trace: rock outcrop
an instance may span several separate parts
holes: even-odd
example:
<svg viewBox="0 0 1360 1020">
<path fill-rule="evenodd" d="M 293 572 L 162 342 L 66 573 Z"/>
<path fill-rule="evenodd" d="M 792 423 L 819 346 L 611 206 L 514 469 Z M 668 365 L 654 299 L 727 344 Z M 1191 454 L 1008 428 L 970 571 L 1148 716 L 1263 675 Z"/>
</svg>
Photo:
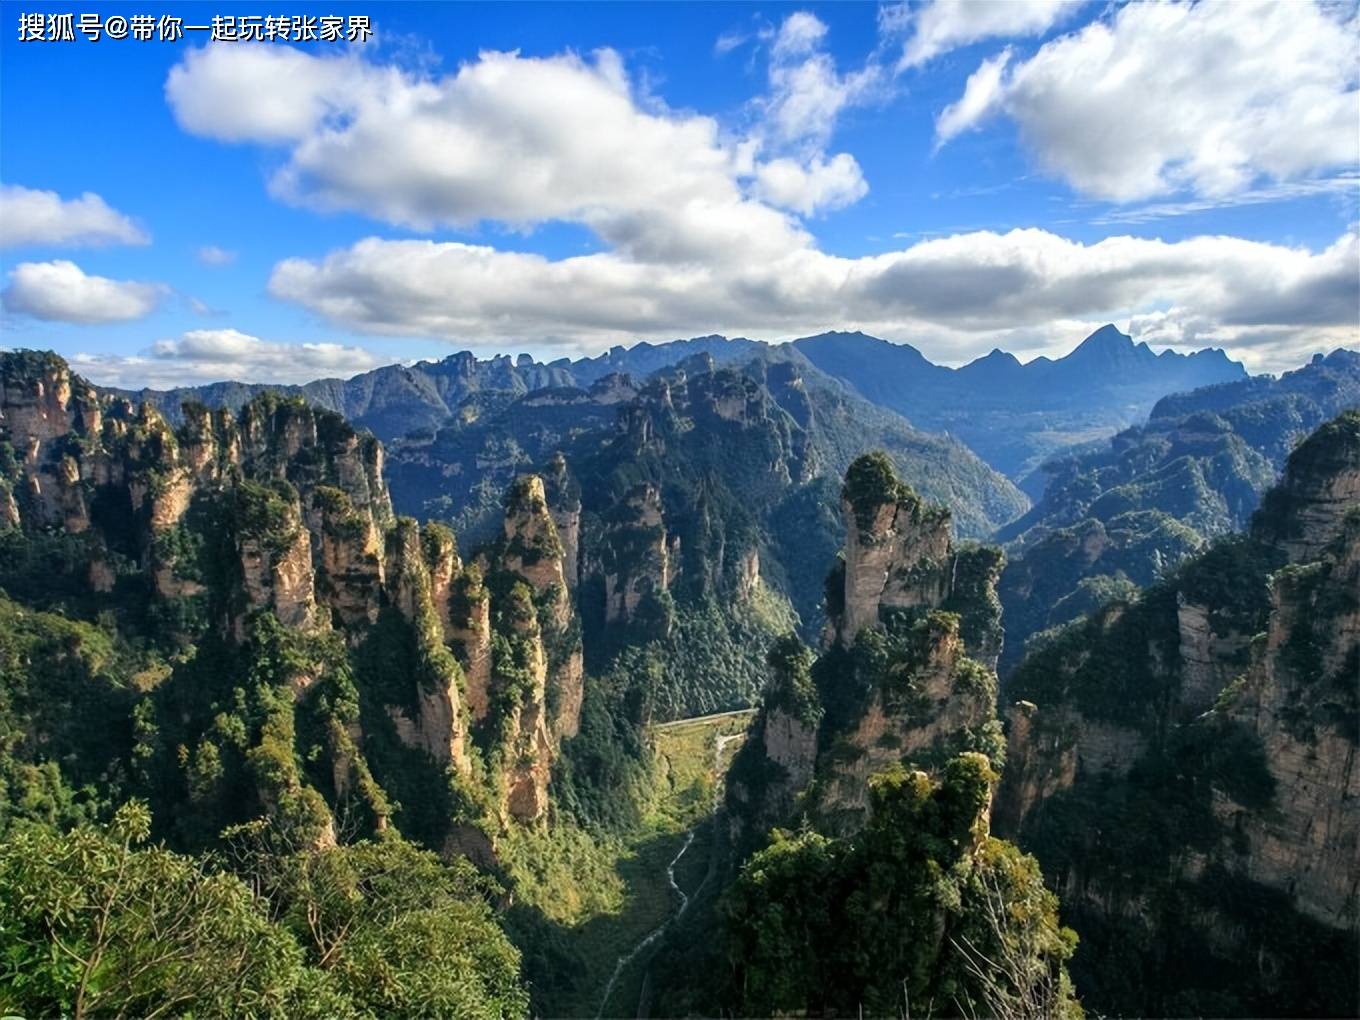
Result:
<svg viewBox="0 0 1360 1020">
<path fill-rule="evenodd" d="M 995 805 L 994 825 L 1040 857 L 1078 927 L 1106 933 L 1111 941 L 1084 949 L 1088 1002 L 1156 1015 L 1173 1007 L 1152 988 L 1134 1003 L 1125 994 L 1129 972 L 1167 966 L 1153 950 L 1171 939 L 1190 948 L 1155 988 L 1176 988 L 1176 1009 L 1288 1015 L 1302 1008 L 1299 989 L 1307 987 L 1308 1011 L 1342 1014 L 1356 1009 L 1354 980 L 1337 981 L 1325 968 L 1339 947 L 1360 947 L 1360 642 L 1360 412 L 1350 412 L 1321 427 L 1291 454 L 1283 479 L 1264 499 L 1247 535 L 1218 542 L 1132 602 L 1113 604 L 1055 634 L 1026 656 L 1007 692 L 1021 701 L 1009 713 L 1007 768 Z M 1195 997 L 1222 993 L 1199 983 L 1222 966 L 1242 967 L 1243 981 L 1231 1001 Z M 1270 903 L 1271 924 L 1249 923 L 1246 912 Z M 1101 831 L 1112 816 L 1121 818 L 1120 833 Z M 1137 950 L 1116 960 L 1115 943 Z M 1182 911 L 1163 911 L 1159 903 L 1184 903 Z"/>
<path fill-rule="evenodd" d="M 828 624 L 822 655 L 815 668 L 788 648 L 771 654 L 776 673 L 755 729 L 729 779 L 729 800 L 744 840 L 803 811 L 824 831 L 855 832 L 868 817 L 870 776 L 899 765 L 934 769 L 962 751 L 979 750 L 999 760 L 1003 742 L 996 714 L 995 660 L 1001 638 L 995 586 L 1002 560 L 998 550 L 979 547 L 956 549 L 951 545 L 948 510 L 925 505 L 896 475 L 886 456 L 872 453 L 851 463 L 841 501 L 848 524 L 844 558 L 828 580 Z"/>
<path fill-rule="evenodd" d="M 462 693 L 463 681 L 462 671 L 446 645 L 442 623 L 435 607 L 430 567 L 425 555 L 428 547 L 415 520 L 399 517 L 387 537 L 385 570 L 388 599 L 412 629 L 418 673 L 415 682 L 414 719 L 401 707 L 387 707 L 403 743 L 426 751 L 440 765 L 450 764 L 464 774 L 472 769 L 467 747 L 468 721 Z"/>
<path fill-rule="evenodd" d="M 668 590 L 671 580 L 671 560 L 660 492 L 654 485 L 643 484 L 634 488 L 617 504 L 606 523 L 606 534 L 602 545 L 605 559 L 600 568 L 604 578 L 605 618 L 606 623 L 632 622 L 646 599 L 656 600 Z"/>
<path fill-rule="evenodd" d="M 500 568 L 528 590 L 535 617 L 532 629 L 514 613 L 510 617 L 514 638 L 533 644 L 531 671 L 543 673 L 542 683 L 535 682 L 533 703 L 526 699 L 519 724 L 535 730 L 541 726 L 549 739 L 541 744 L 536 734 L 531 740 L 534 755 L 544 760 L 515 787 L 512 783 L 509 808 L 518 817 L 538 817 L 544 806 L 546 776 L 559 741 L 577 734 L 584 693 L 584 666 L 579 624 L 570 595 L 566 566 L 568 554 L 549 506 L 543 479 L 535 474 L 518 478 L 507 495 L 503 534 L 497 557 Z M 555 494 L 561 496 L 566 474 L 565 463 L 556 464 Z M 579 539 L 579 505 L 575 513 L 572 557 Z"/>
<path fill-rule="evenodd" d="M 201 641 L 210 629 L 241 649 L 264 649 L 285 634 L 296 644 L 268 659 L 298 713 L 322 712 L 325 754 L 314 773 L 330 777 L 313 788 L 311 775 L 292 756 L 292 720 L 281 720 L 266 753 L 258 748 L 261 804 L 309 820 L 308 839 L 335 839 L 329 812 L 358 797 L 375 829 L 386 826 L 393 809 L 368 757 L 378 739 L 391 769 L 392 742 L 404 746 L 404 768 L 429 768 L 441 786 L 461 783 L 458 816 L 447 819 L 449 845 L 482 845 L 472 832 L 481 825 L 492 842 L 498 825 L 544 818 L 556 748 L 579 729 L 584 677 L 580 629 L 572 599 L 580 537 L 580 500 L 563 460 L 550 464 L 552 508 L 542 478 L 526 475 L 508 493 L 502 538 L 477 563 L 463 564 L 450 529 L 394 516 L 383 476 L 383 447 L 332 413 L 265 393 L 233 412 L 186 404 L 177 429 L 151 407 L 98 395 L 53 355 L 0 355 L 0 523 L 45 534 L 57 528 L 79 547 L 83 579 L 94 593 L 111 593 L 126 578 L 148 586 L 153 600 L 149 615 L 186 645 Z M 497 782 L 476 788 L 484 771 Z"/>
</svg>

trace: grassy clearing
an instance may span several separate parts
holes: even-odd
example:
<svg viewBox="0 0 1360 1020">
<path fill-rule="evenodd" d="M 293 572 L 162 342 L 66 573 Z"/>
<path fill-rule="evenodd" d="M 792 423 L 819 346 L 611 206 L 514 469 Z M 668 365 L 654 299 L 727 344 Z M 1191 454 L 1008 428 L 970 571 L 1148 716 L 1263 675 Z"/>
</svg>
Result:
<svg viewBox="0 0 1360 1020">
<path fill-rule="evenodd" d="M 656 790 L 657 796 L 651 822 L 659 828 L 688 829 L 713 809 L 717 787 L 742 741 L 754 715 L 753 710 L 673 723 L 654 728 L 651 734 L 657 770 Z M 722 741 L 721 761 L 717 757 L 718 741 Z"/>
<path fill-rule="evenodd" d="M 560 969 L 551 982 L 553 1001 L 542 1004 L 547 1016 L 594 1017 L 617 961 L 674 914 L 681 901 L 667 880 L 667 866 L 684 844 L 687 831 L 697 826 L 694 840 L 675 868 L 676 882 L 690 897 L 703 886 L 712 866 L 713 827 L 700 824 L 712 812 L 719 783 L 740 744 L 753 712 L 666 724 L 651 731 L 657 767 L 654 803 L 641 830 L 626 840 L 601 839 L 562 823 L 540 832 L 520 832 L 509 839 L 501 857 L 521 900 L 537 909 L 556 931 L 553 941 Z M 634 1016 L 649 955 L 661 946 L 660 941 L 636 957 L 618 979 L 605 1016 Z"/>
</svg>

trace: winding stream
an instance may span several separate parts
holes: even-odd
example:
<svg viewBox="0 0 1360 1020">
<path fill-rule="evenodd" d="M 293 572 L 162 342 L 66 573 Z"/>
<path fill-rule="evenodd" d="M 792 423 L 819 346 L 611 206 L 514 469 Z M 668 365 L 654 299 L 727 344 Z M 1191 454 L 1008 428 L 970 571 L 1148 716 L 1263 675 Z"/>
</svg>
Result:
<svg viewBox="0 0 1360 1020">
<path fill-rule="evenodd" d="M 674 871 L 676 865 L 684 855 L 693 841 L 696 832 L 692 829 L 687 832 L 683 845 L 667 866 L 667 878 L 672 889 L 679 895 L 681 902 L 678 910 L 647 935 L 625 955 L 620 957 L 606 987 L 596 1020 L 601 1020 L 617 981 L 627 966 L 645 949 L 658 939 L 676 919 L 683 915 L 689 904 L 689 897 L 675 882 Z"/>
<path fill-rule="evenodd" d="M 697 830 L 692 828 L 686 832 L 684 843 L 666 867 L 668 884 L 680 898 L 679 908 L 641 940 L 626 954 L 620 957 L 606 986 L 596 1020 L 601 1020 L 618 980 L 628 966 L 637 956 L 661 937 L 671 925 L 683 915 L 689 906 L 690 898 L 679 886 L 675 880 L 675 867 L 692 845 Z M 723 749 L 732 741 L 740 738 L 743 734 L 719 735 L 715 737 L 714 770 L 715 781 L 720 772 Z M 716 782 L 713 807 L 715 812 L 720 801 L 722 785 Z M 709 881 L 707 874 L 696 893 Z"/>
</svg>

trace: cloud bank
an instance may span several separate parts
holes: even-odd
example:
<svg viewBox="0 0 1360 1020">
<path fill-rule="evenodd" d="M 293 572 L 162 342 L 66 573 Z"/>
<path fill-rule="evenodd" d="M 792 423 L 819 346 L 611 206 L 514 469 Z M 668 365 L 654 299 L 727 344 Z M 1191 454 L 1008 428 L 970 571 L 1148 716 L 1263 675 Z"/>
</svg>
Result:
<svg viewBox="0 0 1360 1020">
<path fill-rule="evenodd" d="M 578 224 L 592 232 L 606 250 L 562 259 L 480 243 L 369 237 L 319 257 L 281 259 L 272 270 L 268 291 L 347 329 L 374 334 L 437 338 L 459 345 L 531 345 L 585 352 L 622 341 L 715 331 L 777 337 L 852 326 L 927 345 L 942 358 L 962 361 L 1009 337 L 1041 350 L 1072 324 L 1129 320 L 1160 342 L 1237 346 L 1253 368 L 1274 368 L 1314 348 L 1356 343 L 1359 253 L 1354 228 L 1317 250 L 1215 235 L 1169 241 L 1120 235 L 1085 244 L 1042 229 L 960 233 L 879 255 L 845 258 L 819 250 L 806 219 L 860 200 L 868 186 L 853 155 L 830 151 L 843 112 L 883 95 L 885 72 L 871 59 L 857 70 L 841 71 L 825 49 L 826 25 L 801 11 L 766 33 L 767 77 L 741 131 L 638 92 L 616 52 L 535 57 L 488 51 L 443 77 L 374 62 L 361 55 L 319 56 L 287 48 L 215 47 L 190 51 L 168 76 L 165 94 L 180 125 L 199 136 L 276 148 L 282 157 L 268 184 L 280 199 L 307 207 L 356 211 L 380 222 L 428 233 L 491 223 L 525 231 L 550 221 Z M 936 125 L 943 142 L 995 115 L 1011 116 L 1043 164 L 1088 193 L 1128 200 L 1187 188 L 1216 202 L 1227 191 L 1250 196 L 1256 178 L 1290 178 L 1354 156 L 1355 131 L 1331 131 L 1355 101 L 1347 46 L 1326 36 L 1336 17 L 1319 7 L 1203 4 L 1126 6 L 1017 60 L 1009 49 L 986 60 Z M 965 32 L 958 5 L 939 3 L 913 9 L 904 52 L 917 64 L 978 39 L 1035 35 L 1057 26 L 1071 4 L 1000 4 Z"/>
<path fill-rule="evenodd" d="M 81 324 L 101 324 L 139 319 L 151 313 L 167 291 L 159 284 L 117 280 L 87 274 L 72 261 L 57 260 L 48 262 L 24 262 L 10 271 L 8 284 L 0 298 L 6 311 L 44 320 Z"/>
<path fill-rule="evenodd" d="M 56 192 L 32 189 L 17 185 L 0 185 L 0 247 L 7 248 L 27 246 L 99 246 L 119 244 L 144 245 L 151 240 L 129 217 L 111 208 L 99 195 L 88 192 L 75 199 L 62 199 Z"/>
<path fill-rule="evenodd" d="M 285 343 L 268 341 L 231 329 L 187 331 L 177 338 L 158 341 L 132 357 L 105 353 L 77 353 L 68 359 L 74 370 L 98 384 L 131 388 L 166 388 L 231 380 L 245 382 L 302 383 L 325 377 L 349 377 L 390 361 L 362 348 L 331 343 Z"/>
</svg>

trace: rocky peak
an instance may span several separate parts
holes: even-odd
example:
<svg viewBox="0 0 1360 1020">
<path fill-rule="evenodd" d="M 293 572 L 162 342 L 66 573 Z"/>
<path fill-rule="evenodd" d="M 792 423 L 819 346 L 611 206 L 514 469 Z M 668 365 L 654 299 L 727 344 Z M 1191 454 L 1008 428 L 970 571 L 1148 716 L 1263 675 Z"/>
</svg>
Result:
<svg viewBox="0 0 1360 1020">
<path fill-rule="evenodd" d="M 499 559 L 503 569 L 518 576 L 528 583 L 536 595 L 551 600 L 554 614 L 563 624 L 570 609 L 564 565 L 564 549 L 548 505 L 543 479 L 536 475 L 524 475 L 515 480 L 506 496 L 503 526 L 503 551 Z"/>
<path fill-rule="evenodd" d="M 312 564 L 310 533 L 304 526 L 296 490 L 285 481 L 266 484 L 244 482 L 234 490 L 235 543 L 246 601 L 246 612 L 236 616 L 232 625 L 239 641 L 243 636 L 246 616 L 253 610 L 268 609 L 287 627 L 313 631 L 317 626 L 314 576 Z"/>
<path fill-rule="evenodd" d="M 1342 415 L 1318 429 L 1290 454 L 1282 482 L 1266 496 L 1252 523 L 1252 533 L 1261 540 L 1280 544 L 1290 562 L 1304 562 L 1316 558 L 1341 533 L 1346 515 L 1360 505 L 1360 409 Z"/>
<path fill-rule="evenodd" d="M 505 602 L 496 609 L 497 628 L 506 639 L 493 665 L 493 691 L 513 689 L 515 695 L 503 698 L 502 742 L 505 765 L 503 804 L 508 815 L 520 821 L 535 821 L 546 813 L 553 752 L 547 708 L 548 663 L 532 591 L 524 582 L 517 582 L 511 589 Z"/>
<path fill-rule="evenodd" d="M 553 455 L 545 469 L 543 476 L 545 495 L 551 516 L 562 546 L 562 565 L 564 577 L 568 588 L 575 589 L 579 579 L 581 512 L 581 500 L 580 485 L 570 471 L 564 456 L 559 451 Z"/>
<path fill-rule="evenodd" d="M 70 433 L 86 436 L 96 435 L 100 428 L 100 407 L 94 388 L 71 373 L 64 360 L 51 353 L 31 351 L 18 351 L 5 354 L 0 361 L 0 426 L 16 450 L 40 457 L 42 445 Z"/>
<path fill-rule="evenodd" d="M 948 509 L 928 506 L 897 478 L 891 463 L 883 453 L 863 455 L 850 465 L 842 492 L 842 510 L 847 526 L 845 553 L 843 606 L 837 623 L 840 642 L 848 647 L 863 628 L 877 623 L 884 608 L 938 607 L 949 594 L 951 574 L 949 515 Z"/>
<path fill-rule="evenodd" d="M 607 623 L 633 621 L 644 601 L 659 599 L 669 588 L 672 571 L 660 490 L 648 482 L 633 488 L 611 509 L 606 521 L 606 534 L 603 542 L 601 571 L 605 581 L 605 619 Z"/>
<path fill-rule="evenodd" d="M 440 535 L 427 544 L 416 521 L 401 516 L 387 533 L 385 560 L 386 596 L 410 626 L 417 651 L 418 675 L 412 677 L 416 690 L 414 719 L 404 705 L 387 707 L 402 743 L 427 751 L 438 764 L 452 764 L 463 773 L 472 768 L 467 748 L 468 714 L 463 701 L 463 673 L 445 643 L 445 632 L 433 598 L 433 585 L 427 550 L 430 545 L 440 545 Z"/>
</svg>

